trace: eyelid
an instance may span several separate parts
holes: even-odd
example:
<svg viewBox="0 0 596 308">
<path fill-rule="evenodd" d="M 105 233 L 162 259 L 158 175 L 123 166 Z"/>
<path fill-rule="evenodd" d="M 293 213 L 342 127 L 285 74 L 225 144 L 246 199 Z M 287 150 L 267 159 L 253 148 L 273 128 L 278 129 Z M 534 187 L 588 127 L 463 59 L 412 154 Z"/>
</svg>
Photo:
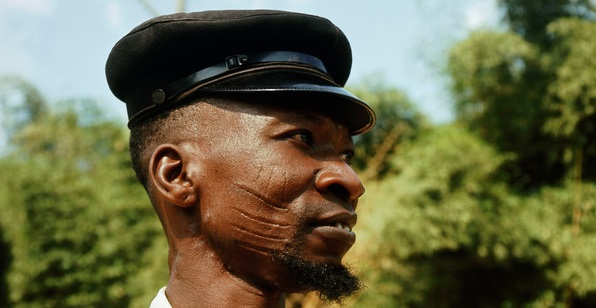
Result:
<svg viewBox="0 0 596 308">
<path fill-rule="evenodd" d="M 298 129 L 300 130 L 295 130 L 290 132 L 286 134 L 287 138 L 290 138 L 297 141 L 305 144 L 309 146 L 309 147 L 313 147 L 314 145 L 314 137 L 313 133 L 308 130 L 302 129 Z M 305 140 L 299 139 L 300 138 L 295 138 L 296 136 L 300 136 L 304 137 Z"/>
<path fill-rule="evenodd" d="M 345 151 L 341 153 L 340 154 L 341 159 L 346 163 L 349 165 L 351 165 L 352 162 L 355 155 L 355 152 L 351 150 L 349 151 Z"/>
<path fill-rule="evenodd" d="M 282 139 L 291 139 L 295 141 L 305 145 L 311 148 L 315 148 L 315 134 L 311 131 L 309 129 L 297 128 L 282 134 L 279 137 Z M 353 147 L 349 147 L 348 149 L 339 153 L 339 156 L 342 161 L 349 165 L 351 165 L 353 161 L 355 155 L 355 151 Z M 302 141 L 301 138 L 295 138 L 302 135 L 307 139 Z"/>
</svg>

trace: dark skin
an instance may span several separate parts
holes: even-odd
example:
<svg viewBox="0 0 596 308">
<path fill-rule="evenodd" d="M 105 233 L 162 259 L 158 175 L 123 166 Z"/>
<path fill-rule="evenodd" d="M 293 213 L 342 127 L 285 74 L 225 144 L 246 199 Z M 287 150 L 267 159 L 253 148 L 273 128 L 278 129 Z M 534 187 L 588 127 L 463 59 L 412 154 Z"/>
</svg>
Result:
<svg viewBox="0 0 596 308">
<path fill-rule="evenodd" d="M 270 256 L 273 251 L 296 251 L 303 259 L 318 263 L 341 264 L 342 258 L 355 241 L 355 235 L 350 230 L 356 222 L 357 199 L 364 193 L 363 185 L 349 164 L 354 148 L 351 137 L 346 127 L 332 118 L 312 110 L 290 110 L 261 105 L 249 105 L 231 102 L 220 106 L 202 103 L 203 113 L 199 119 L 201 134 L 192 139 L 157 146 L 149 159 L 148 192 L 162 222 L 170 248 L 169 256 L 170 278 L 165 293 L 173 307 L 211 306 L 216 307 L 283 307 L 285 293 L 308 291 L 293 276 L 288 274 L 285 266 Z"/>
</svg>

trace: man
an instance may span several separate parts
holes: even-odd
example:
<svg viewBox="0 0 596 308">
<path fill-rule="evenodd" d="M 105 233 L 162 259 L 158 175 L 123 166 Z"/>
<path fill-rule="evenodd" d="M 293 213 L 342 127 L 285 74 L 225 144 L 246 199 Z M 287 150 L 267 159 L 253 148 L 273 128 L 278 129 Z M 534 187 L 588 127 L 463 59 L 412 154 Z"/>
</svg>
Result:
<svg viewBox="0 0 596 308">
<path fill-rule="evenodd" d="M 115 45 L 106 64 L 107 79 L 113 93 L 128 105 L 131 156 L 136 174 L 146 190 L 161 222 L 169 244 L 169 281 L 151 304 L 155 307 L 234 307 L 238 306 L 277 307 L 284 304 L 284 293 L 318 291 L 323 298 L 337 300 L 354 293 L 360 286 L 358 279 L 342 264 L 343 256 L 355 241 L 355 235 L 351 230 L 356 222 L 355 207 L 365 188 L 349 165 L 354 153 L 353 136 L 370 130 L 376 120 L 371 108 L 343 88 L 351 68 L 351 50 L 345 35 L 328 20 L 310 15 L 278 11 L 257 10 L 253 11 L 213 11 L 157 17 L 138 26 Z"/>
</svg>

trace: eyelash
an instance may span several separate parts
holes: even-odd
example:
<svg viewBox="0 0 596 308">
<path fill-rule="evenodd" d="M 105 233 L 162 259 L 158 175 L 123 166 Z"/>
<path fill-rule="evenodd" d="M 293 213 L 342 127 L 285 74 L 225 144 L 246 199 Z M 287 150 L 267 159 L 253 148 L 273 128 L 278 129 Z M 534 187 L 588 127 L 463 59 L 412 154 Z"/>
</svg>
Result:
<svg viewBox="0 0 596 308">
<path fill-rule="evenodd" d="M 290 134 L 289 137 L 290 138 L 299 142 L 303 143 L 309 147 L 313 148 L 314 144 L 314 138 L 313 134 L 309 131 L 298 131 Z M 354 153 L 350 151 L 346 152 L 344 152 L 340 154 L 341 159 L 346 163 L 346 164 L 351 165 L 352 162 L 354 157 Z"/>
<path fill-rule="evenodd" d="M 345 152 L 340 154 L 341 158 L 346 164 L 351 165 L 354 157 L 354 153 L 350 152 Z"/>
<path fill-rule="evenodd" d="M 297 131 L 299 132 L 292 133 L 289 137 L 299 142 L 301 142 L 309 146 L 309 147 L 313 147 L 314 145 L 314 138 L 312 133 L 308 131 Z"/>
</svg>

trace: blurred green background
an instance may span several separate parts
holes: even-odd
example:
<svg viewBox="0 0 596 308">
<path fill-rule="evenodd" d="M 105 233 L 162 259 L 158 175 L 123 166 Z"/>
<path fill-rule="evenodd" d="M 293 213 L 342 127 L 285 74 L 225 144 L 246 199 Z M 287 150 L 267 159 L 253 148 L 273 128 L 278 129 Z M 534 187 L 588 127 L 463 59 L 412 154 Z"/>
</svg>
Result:
<svg viewBox="0 0 596 308">
<path fill-rule="evenodd" d="M 405 92 L 388 84 L 380 74 L 349 85 L 350 90 L 374 106 L 380 123 L 372 133 L 356 138 L 359 156 L 354 164 L 368 188 L 358 207 L 357 243 L 347 257 L 368 287 L 343 305 L 350 307 L 596 307 L 596 9 L 593 0 L 499 0 L 498 5 L 503 14 L 502 29 L 481 29 L 452 44 L 440 60 L 443 76 L 449 80 L 454 119 L 440 124 L 430 121 Z M 17 75 L 0 77 L 0 112 L 6 141 L 0 155 L 0 307 L 147 307 L 157 290 L 167 282 L 167 246 L 158 221 L 130 166 L 126 124 L 104 110 L 96 99 L 76 98 L 48 101 L 35 84 Z M 289 304 L 298 307 L 323 305 L 300 295 L 289 299 Z"/>
</svg>

